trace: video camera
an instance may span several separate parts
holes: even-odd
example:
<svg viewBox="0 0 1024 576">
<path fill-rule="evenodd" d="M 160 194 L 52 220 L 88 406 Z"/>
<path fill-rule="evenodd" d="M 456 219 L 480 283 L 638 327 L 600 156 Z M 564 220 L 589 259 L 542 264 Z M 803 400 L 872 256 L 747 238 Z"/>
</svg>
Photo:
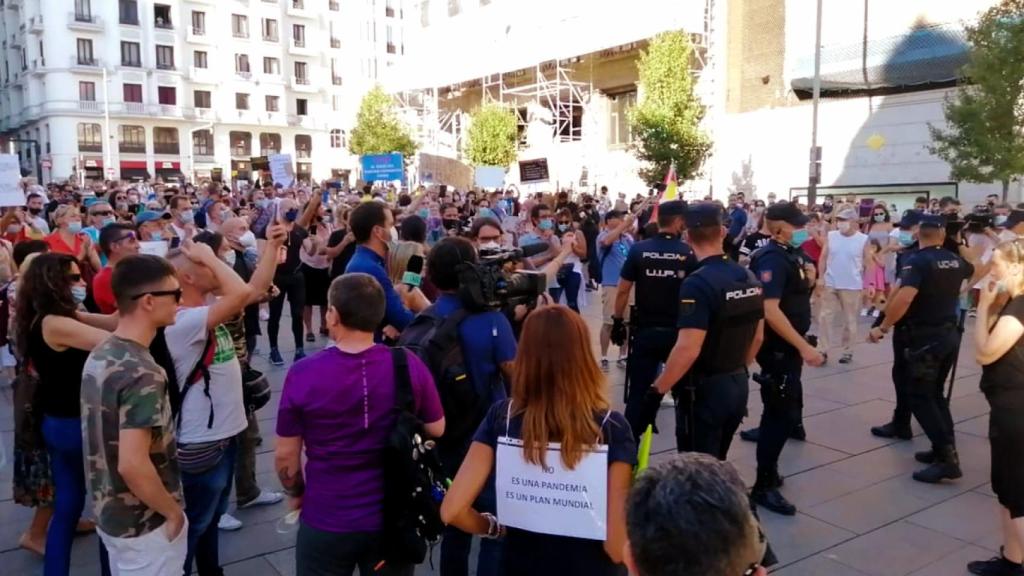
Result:
<svg viewBox="0 0 1024 576">
<path fill-rule="evenodd" d="M 985 230 L 994 226 L 994 215 L 990 213 L 985 213 L 975 212 L 965 216 L 964 221 L 964 230 L 969 233 L 984 233 Z"/>
<path fill-rule="evenodd" d="M 475 311 L 500 309 L 523 304 L 532 308 L 539 296 L 547 290 L 546 276 L 542 272 L 530 271 L 505 272 L 505 264 L 513 263 L 546 251 L 547 244 L 529 245 L 524 249 L 492 249 L 480 251 L 480 260 L 478 264 L 464 263 L 459 268 L 459 295 L 464 305 L 469 309 Z"/>
</svg>

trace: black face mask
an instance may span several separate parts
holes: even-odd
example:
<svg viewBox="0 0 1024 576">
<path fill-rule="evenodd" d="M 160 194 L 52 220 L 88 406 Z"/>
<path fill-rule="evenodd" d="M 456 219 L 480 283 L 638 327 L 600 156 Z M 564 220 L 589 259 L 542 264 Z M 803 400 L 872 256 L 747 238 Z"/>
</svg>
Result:
<svg viewBox="0 0 1024 576">
<path fill-rule="evenodd" d="M 450 230 L 458 229 L 460 223 L 460 219 L 443 219 L 443 228 Z"/>
<path fill-rule="evenodd" d="M 32 215 L 37 216 L 42 213 L 43 209 L 41 208 L 33 208 L 29 207 L 28 210 Z"/>
</svg>

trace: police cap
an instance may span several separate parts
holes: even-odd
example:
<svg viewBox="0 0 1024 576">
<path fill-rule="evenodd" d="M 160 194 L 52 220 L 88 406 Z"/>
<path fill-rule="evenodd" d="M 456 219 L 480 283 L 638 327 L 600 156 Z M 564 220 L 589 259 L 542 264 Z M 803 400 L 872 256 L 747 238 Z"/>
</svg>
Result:
<svg viewBox="0 0 1024 576">
<path fill-rule="evenodd" d="M 809 219 L 799 208 L 795 203 L 784 201 L 780 201 L 768 207 L 765 212 L 765 218 L 770 221 L 783 221 L 795 226 L 800 227 L 806 225 Z"/>
<path fill-rule="evenodd" d="M 921 228 L 929 228 L 944 229 L 946 226 L 946 218 L 940 215 L 934 215 L 929 214 L 925 215 L 921 215 L 919 223 Z"/>
<path fill-rule="evenodd" d="M 898 224 L 899 228 L 908 229 L 920 223 L 923 212 L 919 210 L 909 209 L 904 211 L 901 219 Z"/>
<path fill-rule="evenodd" d="M 686 212 L 686 203 L 679 200 L 673 200 L 671 201 L 663 202 L 658 207 L 658 212 L 659 216 L 669 217 L 674 216 L 684 216 Z"/>
<path fill-rule="evenodd" d="M 685 221 L 687 228 L 697 228 L 719 226 L 723 225 L 723 211 L 721 206 L 712 202 L 700 202 L 687 205 L 685 216 Z"/>
</svg>

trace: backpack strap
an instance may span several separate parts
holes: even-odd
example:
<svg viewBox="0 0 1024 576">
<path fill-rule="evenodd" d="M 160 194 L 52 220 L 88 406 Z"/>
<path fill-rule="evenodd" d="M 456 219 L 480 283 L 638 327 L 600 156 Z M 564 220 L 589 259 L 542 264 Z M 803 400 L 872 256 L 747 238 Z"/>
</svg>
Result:
<svg viewBox="0 0 1024 576">
<path fill-rule="evenodd" d="M 391 350 L 396 388 L 395 403 L 396 409 L 400 412 L 405 411 L 410 413 L 414 413 L 414 401 L 408 362 L 408 358 L 406 350 L 401 347 L 393 347 Z"/>
<path fill-rule="evenodd" d="M 208 418 L 208 429 L 212 428 L 214 417 L 214 409 L 210 391 L 210 384 L 211 378 L 209 370 L 209 366 L 212 362 L 212 356 L 215 350 L 216 337 L 214 331 L 209 331 L 207 335 L 203 350 L 196 365 L 189 373 L 186 379 L 180 395 L 182 405 L 187 394 L 191 386 L 198 381 L 201 377 L 204 382 L 204 394 L 210 401 L 210 410 Z M 180 427 L 181 411 L 179 408 L 177 423 Z"/>
</svg>

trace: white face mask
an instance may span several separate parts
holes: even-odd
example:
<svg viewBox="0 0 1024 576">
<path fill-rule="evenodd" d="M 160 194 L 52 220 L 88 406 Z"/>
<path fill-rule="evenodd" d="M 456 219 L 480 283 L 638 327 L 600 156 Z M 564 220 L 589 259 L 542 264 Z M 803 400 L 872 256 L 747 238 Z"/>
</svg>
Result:
<svg viewBox="0 0 1024 576">
<path fill-rule="evenodd" d="M 491 250 L 499 250 L 501 246 L 498 242 L 494 241 L 490 241 L 485 243 L 480 244 L 480 251 Z"/>
<path fill-rule="evenodd" d="M 236 254 L 232 249 L 223 255 L 223 259 L 228 265 L 233 267 L 236 262 Z"/>
<path fill-rule="evenodd" d="M 851 223 L 847 221 L 841 221 L 837 223 L 837 230 L 843 233 L 848 232 L 850 229 Z"/>
<path fill-rule="evenodd" d="M 242 246 L 247 248 L 251 248 L 256 246 L 256 238 L 253 232 L 250 230 L 247 231 L 239 237 L 238 242 Z"/>
</svg>

